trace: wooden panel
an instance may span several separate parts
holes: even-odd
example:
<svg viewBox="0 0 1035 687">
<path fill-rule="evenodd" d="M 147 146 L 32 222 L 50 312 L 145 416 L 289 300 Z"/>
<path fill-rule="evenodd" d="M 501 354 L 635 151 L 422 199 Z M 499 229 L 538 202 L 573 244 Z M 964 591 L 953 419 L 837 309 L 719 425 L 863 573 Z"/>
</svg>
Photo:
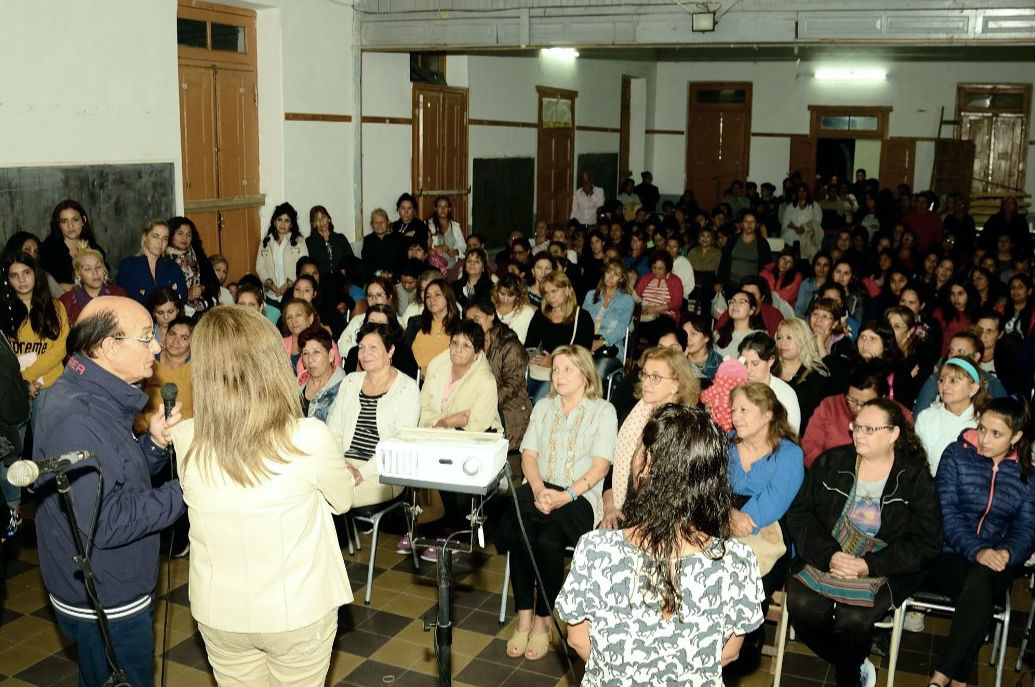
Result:
<svg viewBox="0 0 1035 687">
<path fill-rule="evenodd" d="M 215 138 L 215 128 L 213 120 L 214 70 L 210 67 L 181 66 L 179 70 L 180 93 L 181 143 L 185 200 L 211 198 L 217 196 Z"/>
<path fill-rule="evenodd" d="M 697 201 L 702 207 L 710 209 L 716 205 L 720 199 L 719 178 L 721 173 L 718 168 L 721 152 L 722 111 L 699 111 L 694 113 L 688 125 L 687 148 L 686 154 L 688 163 L 687 186 L 694 190 Z"/>
<path fill-rule="evenodd" d="M 536 196 L 536 220 L 545 220 L 552 226 L 563 226 L 570 216 L 574 187 L 574 127 L 543 127 L 543 98 L 570 99 L 571 123 L 575 122 L 575 102 L 576 92 L 537 86 L 539 96 L 538 105 L 537 167 Z"/>
<path fill-rule="evenodd" d="M 1018 115 L 998 114 L 994 116 L 992 127 L 990 174 L 988 180 L 989 190 L 1023 190 L 1026 149 L 1024 143 L 1026 135 L 1025 119 Z"/>
<path fill-rule="evenodd" d="M 221 252 L 221 247 L 219 225 L 219 211 L 213 211 L 203 212 L 193 211 L 187 214 L 194 223 L 197 228 L 205 253 L 210 256 Z"/>
<path fill-rule="evenodd" d="M 254 73 L 222 69 L 217 72 L 216 83 L 216 123 L 217 131 L 219 196 L 224 197 L 258 193 L 258 138 L 257 109 L 255 99 L 256 77 Z"/>
<path fill-rule="evenodd" d="M 989 191 L 987 183 L 990 175 L 990 157 L 992 134 L 993 115 L 989 113 L 965 113 L 960 118 L 960 129 L 962 138 L 973 142 L 974 146 L 973 181 L 973 191 Z"/>
<path fill-rule="evenodd" d="M 236 279 L 248 272 L 254 272 L 260 237 L 260 220 L 258 207 L 222 211 L 222 228 L 220 234 L 223 255 L 228 259 L 230 265 L 229 279 Z"/>
<path fill-rule="evenodd" d="M 791 135 L 790 140 L 790 151 L 788 169 L 790 173 L 799 172 L 803 180 L 811 186 L 815 178 L 816 158 L 816 142 L 811 136 L 801 135 Z"/>
<path fill-rule="evenodd" d="M 434 200 L 439 190 L 464 190 L 468 188 L 468 89 L 450 88 L 416 83 L 413 87 L 412 172 L 414 191 L 417 195 L 419 216 L 426 218 L 433 213 Z M 453 206 L 453 217 L 466 232 L 468 208 L 468 193 L 447 194 Z"/>
<path fill-rule="evenodd" d="M 442 112 L 443 138 L 439 152 L 442 162 L 442 185 L 437 189 L 468 189 L 468 128 L 467 124 L 468 104 L 468 92 L 465 88 L 443 91 Z M 450 194 L 454 220 L 458 222 L 466 235 L 468 222 L 468 194 Z"/>
<path fill-rule="evenodd" d="M 623 75 L 622 79 L 620 107 L 619 157 L 618 168 L 620 177 L 630 172 L 629 162 L 631 114 L 631 83 L 632 77 Z"/>
<path fill-rule="evenodd" d="M 692 189 L 702 207 L 710 208 L 719 203 L 732 180 L 746 180 L 749 167 L 752 88 L 751 82 L 696 82 L 688 85 L 688 116 L 686 144 L 686 174 L 687 186 Z M 744 102 L 699 102 L 698 92 L 725 89 L 743 90 L 745 94 Z"/>
<path fill-rule="evenodd" d="M 880 174 L 880 183 L 882 187 L 894 188 L 903 183 L 912 187 L 914 182 L 915 148 L 916 139 L 891 137 L 884 140 L 881 149 Z"/>
<path fill-rule="evenodd" d="M 935 156 L 932 174 L 931 190 L 938 194 L 961 193 L 968 196 L 972 190 L 974 162 L 974 145 L 972 141 L 957 139 L 936 139 L 935 144 Z"/>
<path fill-rule="evenodd" d="M 718 188 L 719 194 L 723 194 L 733 181 L 738 179 L 742 181 L 747 181 L 748 160 L 750 141 L 750 114 L 742 111 L 724 111 L 722 114 L 721 141 Z"/>
</svg>

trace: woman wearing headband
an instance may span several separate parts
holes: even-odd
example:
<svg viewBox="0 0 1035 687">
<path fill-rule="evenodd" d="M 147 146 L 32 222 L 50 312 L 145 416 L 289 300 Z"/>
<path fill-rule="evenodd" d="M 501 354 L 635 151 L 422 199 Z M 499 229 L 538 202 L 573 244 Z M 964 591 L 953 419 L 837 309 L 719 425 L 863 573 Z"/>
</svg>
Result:
<svg viewBox="0 0 1035 687">
<path fill-rule="evenodd" d="M 945 449 L 966 429 L 974 429 L 977 425 L 977 417 L 988 400 L 988 396 L 978 371 L 971 362 L 962 358 L 954 357 L 945 361 L 939 370 L 938 381 L 939 400 L 917 415 L 915 430 L 924 447 L 932 475 L 937 474 L 938 464 Z"/>
</svg>

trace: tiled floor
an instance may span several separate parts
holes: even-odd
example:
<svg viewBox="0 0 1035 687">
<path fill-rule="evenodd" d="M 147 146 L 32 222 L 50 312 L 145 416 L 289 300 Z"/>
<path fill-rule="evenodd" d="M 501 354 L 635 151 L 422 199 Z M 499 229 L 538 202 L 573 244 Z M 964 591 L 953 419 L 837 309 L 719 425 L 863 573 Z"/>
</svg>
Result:
<svg viewBox="0 0 1035 687">
<path fill-rule="evenodd" d="M 362 603 L 370 538 L 364 536 L 364 549 L 354 555 L 344 553 L 357 601 L 341 610 L 328 684 L 345 686 L 436 685 L 437 671 L 430 633 L 423 631 L 422 617 L 435 608 L 437 597 L 433 565 L 425 563 L 417 574 L 410 559 L 394 553 L 398 535 L 386 534 L 379 541 L 371 605 Z M 497 623 L 505 558 L 488 552 L 457 556 L 452 667 L 455 685 L 549 686 L 574 684 L 561 655 L 555 651 L 539 662 L 507 659 L 504 648 L 513 621 L 512 610 L 504 627 Z M 31 522 L 7 549 L 6 599 L 0 629 L 0 685 L 66 685 L 76 683 L 75 653 L 55 626 L 38 571 Z M 169 568 L 163 558 L 156 609 L 156 683 L 161 684 L 165 614 L 168 609 L 168 640 L 164 650 L 166 675 L 164 685 L 214 686 L 203 646 L 187 606 L 187 560 L 174 560 Z M 925 632 L 905 635 L 895 685 L 926 685 L 933 654 L 943 645 L 949 622 L 928 616 Z M 784 666 L 783 684 L 804 687 L 834 684 L 831 672 L 800 643 L 790 642 Z M 1020 580 L 1013 596 L 1015 605 L 1003 684 L 1014 684 L 1020 676 L 1011 668 L 1018 654 L 1019 634 L 1032 598 Z M 771 685 L 770 658 L 764 658 L 760 669 L 736 683 L 747 687 Z M 985 645 L 972 683 L 989 686 L 995 675 L 987 665 L 989 648 Z M 879 685 L 886 683 L 880 657 L 875 656 Z M 167 568 L 171 569 L 172 591 L 166 594 Z M 573 658 L 578 676 L 582 676 L 580 662 Z M 1032 684 L 1028 674 L 1023 684 Z"/>
</svg>

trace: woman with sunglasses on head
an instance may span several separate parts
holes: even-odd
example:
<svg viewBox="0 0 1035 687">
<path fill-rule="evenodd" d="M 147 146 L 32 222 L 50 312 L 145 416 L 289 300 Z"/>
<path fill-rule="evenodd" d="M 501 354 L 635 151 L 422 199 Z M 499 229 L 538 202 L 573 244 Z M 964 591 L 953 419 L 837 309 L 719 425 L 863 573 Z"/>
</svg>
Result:
<svg viewBox="0 0 1035 687">
<path fill-rule="evenodd" d="M 897 403 L 879 398 L 865 403 L 851 424 L 853 444 L 828 450 L 814 461 L 787 515 L 788 530 L 798 555 L 785 589 L 789 617 L 800 639 L 822 659 L 832 664 L 838 687 L 873 687 L 876 682 L 875 669 L 868 659 L 875 629 L 873 625 L 917 587 L 942 547 L 942 523 L 937 491 L 921 444 Z"/>
<path fill-rule="evenodd" d="M 980 414 L 975 429 L 967 429 L 945 449 L 938 467 L 937 484 L 943 520 L 945 546 L 924 586 L 952 598 L 955 608 L 948 637 L 934 663 L 935 670 L 929 681 L 934 685 L 960 687 L 966 684 L 991 623 L 993 611 L 1035 547 L 1035 485 L 1032 476 L 1029 409 L 1023 399 L 1002 398 L 991 400 Z"/>
</svg>

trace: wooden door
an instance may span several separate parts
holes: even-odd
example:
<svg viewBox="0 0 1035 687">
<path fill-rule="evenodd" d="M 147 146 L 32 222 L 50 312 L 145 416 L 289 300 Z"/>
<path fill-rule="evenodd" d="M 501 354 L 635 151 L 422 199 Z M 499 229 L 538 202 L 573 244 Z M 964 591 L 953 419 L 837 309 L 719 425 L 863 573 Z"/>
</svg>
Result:
<svg viewBox="0 0 1035 687">
<path fill-rule="evenodd" d="M 259 183 L 258 132 L 254 12 L 193 1 L 179 4 L 177 18 L 193 27 L 193 33 L 178 35 L 179 52 L 181 141 L 184 188 L 184 213 L 194 221 L 207 254 L 221 253 L 229 260 L 231 279 L 253 270 L 260 237 L 259 210 L 265 202 Z M 227 42 L 227 36 L 237 37 Z"/>
<path fill-rule="evenodd" d="M 634 176 L 630 167 L 631 91 L 632 76 L 623 75 L 622 79 L 620 109 L 619 154 L 619 177 L 618 182 L 620 191 L 620 185 L 624 178 Z"/>
<path fill-rule="evenodd" d="M 790 137 L 790 149 L 788 171 L 791 175 L 797 171 L 811 190 L 815 178 L 816 160 L 816 142 L 813 137 L 806 135 L 795 135 Z"/>
<path fill-rule="evenodd" d="M 962 84 L 958 86 L 957 108 L 960 124 L 960 138 L 973 141 L 975 149 L 972 191 L 979 192 L 1021 191 L 1024 187 L 1028 129 L 1032 84 L 1006 84 L 986 85 Z"/>
<path fill-rule="evenodd" d="M 745 82 L 700 82 L 689 84 L 687 133 L 686 140 L 686 185 L 693 190 L 701 207 L 711 208 L 718 203 L 733 180 L 746 181 L 749 166 L 752 84 Z"/>
<path fill-rule="evenodd" d="M 576 92 L 542 87 L 536 87 L 539 95 L 538 116 L 537 168 L 536 198 L 537 220 L 546 220 L 551 227 L 564 226 L 570 217 L 574 187 L 574 137 Z"/>
<path fill-rule="evenodd" d="M 427 218 L 433 213 L 435 196 L 444 195 L 450 198 L 454 217 L 466 234 L 467 226 L 469 190 L 468 179 L 468 89 L 422 84 L 413 84 L 413 159 L 412 178 L 420 217 Z"/>
<path fill-rule="evenodd" d="M 880 184 L 882 188 L 894 188 L 901 184 L 914 185 L 915 146 L 916 140 L 912 138 L 898 137 L 889 137 L 883 141 L 881 148 L 881 157 L 879 175 Z"/>
</svg>

